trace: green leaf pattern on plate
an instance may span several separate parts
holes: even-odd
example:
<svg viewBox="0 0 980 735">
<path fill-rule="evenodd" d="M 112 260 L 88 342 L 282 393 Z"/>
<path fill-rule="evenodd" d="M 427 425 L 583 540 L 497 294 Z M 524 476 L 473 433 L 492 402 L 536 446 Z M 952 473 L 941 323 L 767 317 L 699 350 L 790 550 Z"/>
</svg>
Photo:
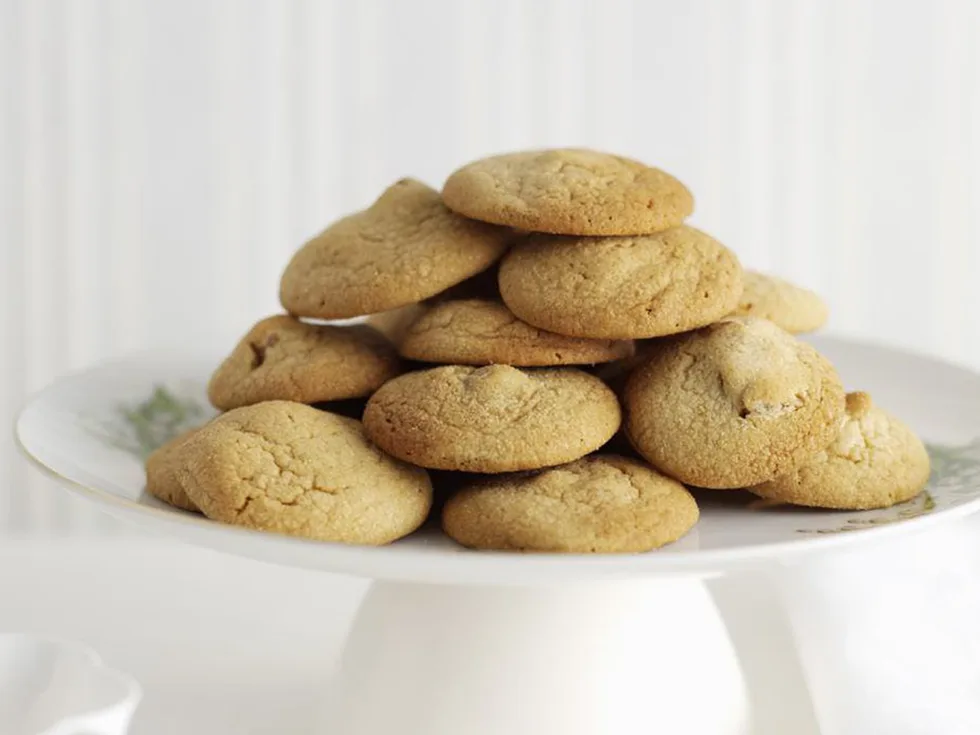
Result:
<svg viewBox="0 0 980 735">
<path fill-rule="evenodd" d="M 157 448 L 179 434 L 202 423 L 210 411 L 196 399 L 182 396 L 164 386 L 157 385 L 150 396 L 141 402 L 132 405 L 123 404 L 116 407 L 111 418 L 100 423 L 100 433 L 108 443 L 143 460 Z"/>
<path fill-rule="evenodd" d="M 883 511 L 868 511 L 848 519 L 838 527 L 817 529 L 800 529 L 798 533 L 815 534 L 840 533 L 889 524 L 918 517 L 949 506 L 959 497 L 976 495 L 976 487 L 980 484 L 980 437 L 964 445 L 958 446 L 928 445 L 932 466 L 932 473 L 927 489 L 916 498 Z"/>
</svg>

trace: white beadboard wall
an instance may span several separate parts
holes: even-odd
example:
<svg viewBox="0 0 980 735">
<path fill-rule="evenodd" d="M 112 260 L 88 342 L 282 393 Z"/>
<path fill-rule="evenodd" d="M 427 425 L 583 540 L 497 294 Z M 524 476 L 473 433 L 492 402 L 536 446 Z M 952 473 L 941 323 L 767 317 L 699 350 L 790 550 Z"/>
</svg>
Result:
<svg viewBox="0 0 980 735">
<path fill-rule="evenodd" d="M 980 7 L 971 0 L 687 0 L 294 0 L 0 0 L 0 418 L 7 427 L 23 397 L 65 371 L 143 347 L 180 344 L 213 333 L 231 336 L 276 307 L 277 277 L 292 248 L 335 216 L 366 204 L 390 181 L 411 174 L 437 185 L 458 163 L 491 152 L 531 146 L 587 145 L 632 155 L 673 171 L 691 186 L 699 202 L 694 221 L 736 249 L 747 264 L 781 273 L 823 292 L 834 308 L 831 329 L 926 351 L 980 367 L 980 331 L 974 294 L 980 275 L 978 215 L 980 208 Z M 110 532 L 115 526 L 29 469 L 8 440 L 0 443 L 0 528 L 12 532 Z"/>
</svg>

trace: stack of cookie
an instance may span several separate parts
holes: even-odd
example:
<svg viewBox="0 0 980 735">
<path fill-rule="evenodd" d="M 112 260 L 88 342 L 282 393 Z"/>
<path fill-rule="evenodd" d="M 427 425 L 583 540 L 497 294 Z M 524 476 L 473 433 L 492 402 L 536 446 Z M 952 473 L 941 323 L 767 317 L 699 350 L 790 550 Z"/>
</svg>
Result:
<svg viewBox="0 0 980 735">
<path fill-rule="evenodd" d="M 832 364 L 793 334 L 821 327 L 827 310 L 816 295 L 769 276 L 744 272 L 735 254 L 710 236 L 684 223 L 693 210 L 693 196 L 674 176 L 628 159 L 586 150 L 551 150 L 504 155 L 472 163 L 453 173 L 440 193 L 414 180 L 397 181 L 372 205 L 333 224 L 298 250 L 282 276 L 280 297 L 287 314 L 265 318 L 251 329 L 211 378 L 208 397 L 223 413 L 207 425 L 162 447 L 147 461 L 147 490 L 166 501 L 226 523 L 338 542 L 380 545 L 409 534 L 424 522 L 433 505 L 433 476 L 449 497 L 440 511 L 443 529 L 458 542 L 474 548 L 561 552 L 634 552 L 655 549 L 680 537 L 695 524 L 699 512 L 690 488 L 745 489 L 778 501 L 833 508 L 878 508 L 914 497 L 929 479 L 929 457 L 913 433 L 860 392 L 846 395 Z M 365 316 L 369 324 L 323 323 Z"/>
</svg>

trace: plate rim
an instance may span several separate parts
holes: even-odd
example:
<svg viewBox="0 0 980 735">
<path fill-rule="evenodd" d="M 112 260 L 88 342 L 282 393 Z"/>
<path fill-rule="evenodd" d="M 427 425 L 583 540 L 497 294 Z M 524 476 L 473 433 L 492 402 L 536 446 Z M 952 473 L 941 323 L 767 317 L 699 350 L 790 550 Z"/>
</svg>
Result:
<svg viewBox="0 0 980 735">
<path fill-rule="evenodd" d="M 891 523 L 832 534 L 815 534 L 806 538 L 750 544 L 730 549 L 685 550 L 660 555 L 656 551 L 644 554 L 521 554 L 514 552 L 401 548 L 396 545 L 373 547 L 312 540 L 223 524 L 195 514 L 144 504 L 74 479 L 51 467 L 28 447 L 24 439 L 22 423 L 40 399 L 65 382 L 161 355 L 180 357 L 174 350 L 150 349 L 108 359 L 63 374 L 24 400 L 14 418 L 13 443 L 32 466 L 67 490 L 99 506 L 105 512 L 143 530 L 163 531 L 174 540 L 268 562 L 360 577 L 444 584 L 490 584 L 517 585 L 614 579 L 638 579 L 680 575 L 709 577 L 749 568 L 789 564 L 814 553 L 884 539 L 966 517 L 980 511 L 980 497 L 949 508 Z M 854 347 L 878 350 L 960 370 L 980 381 L 980 371 L 925 353 L 894 347 L 872 341 L 819 333 L 818 339 Z M 259 544 L 304 554 L 323 552 L 322 563 L 298 563 L 281 560 L 286 554 L 243 553 L 238 547 L 261 537 Z M 191 350 L 187 364 L 209 355 L 202 350 Z M 214 544 L 202 537 L 214 536 Z M 400 568 L 386 573 L 385 567 Z M 188 529 L 185 534 L 171 529 Z"/>
</svg>

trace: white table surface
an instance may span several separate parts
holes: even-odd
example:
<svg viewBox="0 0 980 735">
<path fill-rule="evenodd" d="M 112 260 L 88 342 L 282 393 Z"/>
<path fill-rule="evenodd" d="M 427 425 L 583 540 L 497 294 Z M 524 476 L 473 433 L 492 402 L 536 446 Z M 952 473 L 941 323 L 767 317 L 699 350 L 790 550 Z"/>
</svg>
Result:
<svg viewBox="0 0 980 735">
<path fill-rule="evenodd" d="M 92 645 L 110 665 L 135 675 L 145 690 L 132 727 L 132 735 L 205 735 L 304 734 L 310 729 L 357 606 L 369 583 L 353 578 L 269 565 L 153 537 L 127 535 L 98 540 L 91 537 L 0 539 L 0 632 L 28 632 L 72 639 Z M 785 687 L 793 671 L 778 670 L 779 663 L 766 654 L 778 635 L 771 620 L 760 619 L 752 609 L 763 600 L 747 599 L 742 588 L 728 585 L 727 599 L 740 601 L 742 618 L 752 624 L 735 631 L 738 642 L 755 653 L 744 665 L 767 668 L 763 678 L 779 689 L 758 703 L 767 709 L 753 735 L 775 735 L 792 722 L 800 735 L 813 733 L 795 713 L 804 705 L 798 687 Z"/>
<path fill-rule="evenodd" d="M 303 733 L 310 724 L 316 702 L 327 685 L 331 660 L 335 660 L 365 585 L 362 581 L 319 573 L 280 568 L 164 541 L 131 539 L 93 540 L 24 539 L 0 541 L 0 631 L 33 632 L 84 641 L 99 651 L 110 665 L 134 674 L 146 691 L 133 724 L 132 735 Z"/>
<path fill-rule="evenodd" d="M 366 581 L 273 566 L 150 537 L 126 536 L 106 539 L 0 539 L 0 632 L 32 632 L 83 641 L 98 650 L 110 665 L 134 674 L 146 691 L 132 728 L 133 735 L 251 735 L 261 733 L 301 735 L 310 729 Z M 820 735 L 887 732 L 891 735 L 974 735 L 980 731 L 980 636 L 975 621 L 980 608 L 980 523 L 972 521 L 896 543 L 833 556 L 791 571 L 777 588 L 733 577 L 712 585 L 731 627 L 760 714 L 752 735 L 817 734 L 807 689 L 816 697 Z M 793 602 L 795 633 L 778 616 L 767 614 L 783 588 Z M 812 670 L 805 676 L 780 655 L 798 644 Z"/>
</svg>

